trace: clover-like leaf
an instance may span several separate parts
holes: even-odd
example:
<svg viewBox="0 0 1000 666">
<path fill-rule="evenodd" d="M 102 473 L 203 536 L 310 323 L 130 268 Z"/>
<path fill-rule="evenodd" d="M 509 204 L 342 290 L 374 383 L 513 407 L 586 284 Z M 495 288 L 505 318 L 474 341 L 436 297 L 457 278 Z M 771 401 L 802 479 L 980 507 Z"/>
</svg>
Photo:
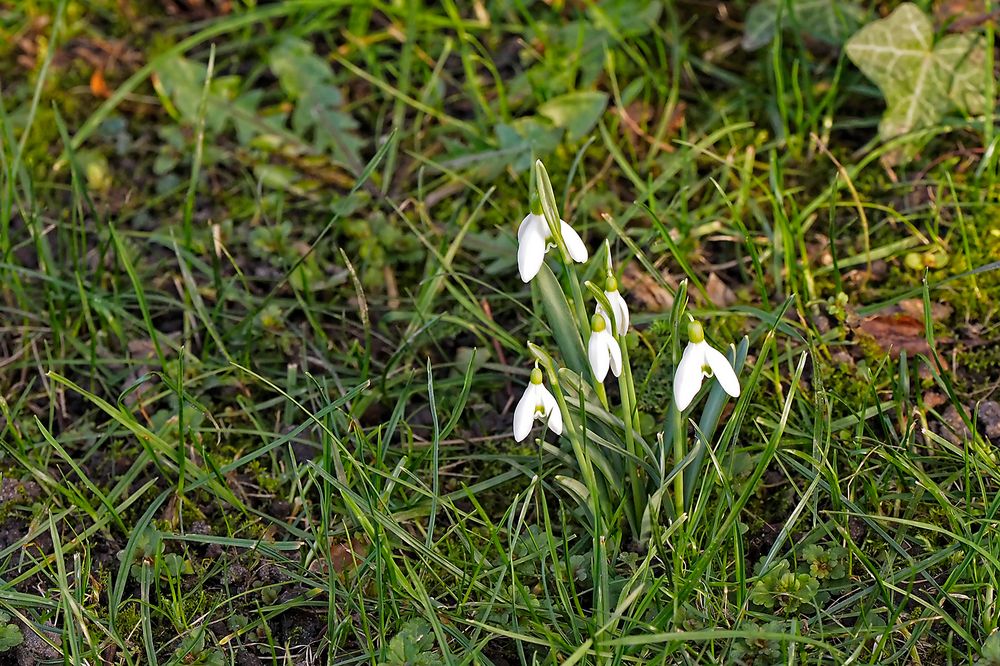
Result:
<svg viewBox="0 0 1000 666">
<path fill-rule="evenodd" d="M 887 17 L 869 24 L 855 34 L 846 44 L 846 53 L 857 67 L 878 86 L 886 100 L 887 108 L 879 127 L 880 137 L 888 139 L 936 124 L 952 109 L 970 113 L 980 113 L 987 103 L 983 94 L 984 70 L 984 41 L 981 36 L 967 34 L 946 36 L 935 44 L 933 26 L 929 17 L 913 3 L 903 3 Z"/>
<path fill-rule="evenodd" d="M 0 653 L 9 651 L 22 643 L 24 639 L 21 629 L 16 624 L 7 622 L 7 620 L 3 620 L 3 622 L 0 626 Z"/>
</svg>

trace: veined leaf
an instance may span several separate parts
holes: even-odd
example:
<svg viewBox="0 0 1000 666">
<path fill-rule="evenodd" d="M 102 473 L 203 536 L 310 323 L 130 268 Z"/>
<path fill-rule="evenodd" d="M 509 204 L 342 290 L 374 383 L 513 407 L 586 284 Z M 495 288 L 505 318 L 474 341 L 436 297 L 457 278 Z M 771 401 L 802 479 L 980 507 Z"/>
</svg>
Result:
<svg viewBox="0 0 1000 666">
<path fill-rule="evenodd" d="M 780 22 L 782 28 L 794 27 L 807 37 L 833 45 L 840 45 L 856 30 L 865 12 L 856 3 L 839 0 L 790 0 L 783 9 L 783 14 L 779 17 L 779 0 L 763 0 L 750 8 L 746 15 L 742 45 L 745 50 L 752 51 L 771 43 Z"/>
<path fill-rule="evenodd" d="M 970 113 L 981 112 L 987 103 L 983 91 L 984 38 L 969 34 L 947 36 L 935 44 L 933 26 L 929 17 L 913 3 L 904 3 L 887 17 L 869 24 L 853 36 L 846 45 L 846 53 L 859 69 L 878 86 L 886 100 L 887 108 L 879 127 L 880 136 L 885 139 L 935 125 L 952 109 Z"/>
</svg>

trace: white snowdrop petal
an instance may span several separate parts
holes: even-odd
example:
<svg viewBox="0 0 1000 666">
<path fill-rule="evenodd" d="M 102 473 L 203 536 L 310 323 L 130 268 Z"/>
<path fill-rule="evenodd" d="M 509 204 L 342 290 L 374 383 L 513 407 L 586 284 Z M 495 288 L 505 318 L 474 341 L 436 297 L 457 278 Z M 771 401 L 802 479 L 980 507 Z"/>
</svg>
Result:
<svg viewBox="0 0 1000 666">
<path fill-rule="evenodd" d="M 704 351 L 702 347 L 702 343 L 698 344 L 689 342 L 675 371 L 673 389 L 675 404 L 680 411 L 685 410 L 691 403 L 701 387 L 703 376 L 702 367 L 704 363 Z"/>
<path fill-rule="evenodd" d="M 524 234 L 529 231 L 534 231 L 538 233 L 544 238 L 548 236 L 548 230 L 543 216 L 530 213 L 522 220 L 519 226 L 517 234 L 518 240 L 520 242 Z"/>
<path fill-rule="evenodd" d="M 515 441 L 520 442 L 526 438 L 531 429 L 534 419 L 534 412 L 536 404 L 536 397 L 533 389 L 536 385 L 530 383 L 517 405 L 514 412 L 513 421 L 513 430 Z"/>
<path fill-rule="evenodd" d="M 589 254 L 587 249 L 582 239 L 574 229 L 564 221 L 560 220 L 560 228 L 568 253 L 573 260 L 579 263 L 587 261 Z"/>
<path fill-rule="evenodd" d="M 606 292 L 610 304 L 614 312 L 616 330 L 620 336 L 626 335 L 630 324 L 630 316 L 627 304 L 621 295 L 617 290 L 612 292 Z"/>
<path fill-rule="evenodd" d="M 541 386 L 540 399 L 543 406 L 548 428 L 558 435 L 562 434 L 562 416 L 557 402 L 552 394 L 545 388 Z"/>
<path fill-rule="evenodd" d="M 704 352 L 705 360 L 713 372 L 715 377 L 730 396 L 735 397 L 739 397 L 740 393 L 740 388 L 739 381 L 732 366 L 727 358 L 719 351 L 711 347 L 706 344 Z"/>
<path fill-rule="evenodd" d="M 561 435 L 563 428 L 563 422 L 561 413 L 557 405 L 549 413 L 547 425 L 550 430 L 557 435 Z"/>
<path fill-rule="evenodd" d="M 621 376 L 622 368 L 622 359 L 621 350 L 618 344 L 609 333 L 607 336 L 608 348 L 610 355 L 610 368 L 612 373 L 617 377 Z"/>
<path fill-rule="evenodd" d="M 588 344 L 588 355 L 592 371 L 597 381 L 603 382 L 608 372 L 610 361 L 610 355 L 608 346 L 604 337 L 607 329 L 605 331 L 597 332 L 592 332 Z"/>
<path fill-rule="evenodd" d="M 519 240 L 517 258 L 519 274 L 524 283 L 530 282 L 538 273 L 544 260 L 546 245 L 546 241 L 533 226 L 529 226 Z"/>
</svg>

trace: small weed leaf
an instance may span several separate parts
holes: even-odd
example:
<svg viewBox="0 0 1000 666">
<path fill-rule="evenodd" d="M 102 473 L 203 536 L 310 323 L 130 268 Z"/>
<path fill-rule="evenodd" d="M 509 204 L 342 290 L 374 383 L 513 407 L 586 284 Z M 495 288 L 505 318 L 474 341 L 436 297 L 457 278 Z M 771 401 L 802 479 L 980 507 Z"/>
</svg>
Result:
<svg viewBox="0 0 1000 666">
<path fill-rule="evenodd" d="M 801 605 L 811 602 L 815 597 L 819 589 L 819 580 L 808 574 L 797 574 L 790 570 L 790 565 L 787 560 L 783 560 L 756 583 L 751 594 L 751 601 L 755 604 L 769 608 L 777 608 L 788 613 L 795 613 Z"/>
<path fill-rule="evenodd" d="M 782 642 L 763 637 L 751 636 L 734 643 L 731 656 L 737 664 L 780 663 L 783 652 Z M 786 633 L 789 627 L 782 621 L 772 621 L 762 627 L 756 623 L 752 622 L 748 623 L 747 628 L 763 634 Z"/>
<path fill-rule="evenodd" d="M 994 632 L 985 642 L 982 649 L 981 656 L 976 662 L 976 666 L 1000 666 L 1000 633 Z"/>
<path fill-rule="evenodd" d="M 553 98 L 542 104 L 538 109 L 538 113 L 552 121 L 555 126 L 566 129 L 569 140 L 578 140 L 591 131 L 595 126 L 607 107 L 608 97 L 606 93 L 594 91 L 563 94 Z"/>
<path fill-rule="evenodd" d="M 342 110 L 344 99 L 334 80 L 333 72 L 326 61 L 314 53 L 310 44 L 296 37 L 286 37 L 269 52 L 269 63 L 283 90 L 296 103 L 290 119 L 293 131 L 318 149 L 329 151 L 338 158 L 352 165 L 360 162 L 359 154 L 364 142 L 354 133 L 358 126 L 357 121 L 349 114 Z"/>
<path fill-rule="evenodd" d="M 506 157 L 506 163 L 516 172 L 527 171 L 536 157 L 548 155 L 558 147 L 563 133 L 562 129 L 551 125 L 547 119 L 540 119 L 533 116 L 518 119 L 509 124 L 498 124 L 494 130 L 500 150 Z"/>
<path fill-rule="evenodd" d="M 428 623 L 421 619 L 413 619 L 404 624 L 398 633 L 392 639 L 389 644 L 386 659 L 380 662 L 380 666 L 437 666 L 445 664 L 437 653 L 432 651 L 434 646 L 434 635 Z"/>
<path fill-rule="evenodd" d="M 847 55 L 862 72 L 878 86 L 886 100 L 887 108 L 879 127 L 880 136 L 884 140 L 938 124 L 951 109 L 975 115 L 985 108 L 983 64 L 985 58 L 984 41 L 982 35 L 966 34 L 947 35 L 935 44 L 933 26 L 929 17 L 913 3 L 904 3 L 887 17 L 869 24 L 853 35 L 846 45 Z"/>
<path fill-rule="evenodd" d="M 21 644 L 24 639 L 23 635 L 19 627 L 11 621 L 11 617 L 8 613 L 0 611 L 0 653 L 6 652 Z"/>
<path fill-rule="evenodd" d="M 803 548 L 803 558 L 809 565 L 811 575 L 820 580 L 828 579 L 835 580 L 843 578 L 846 574 L 846 566 L 847 550 L 841 547 L 827 549 L 815 544 Z"/>
<path fill-rule="evenodd" d="M 260 91 L 251 91 L 242 95 L 239 91 L 240 79 L 235 76 L 215 76 L 209 84 L 205 113 L 205 129 L 210 135 L 221 133 L 231 121 L 243 143 L 247 143 L 255 130 L 251 118 L 255 112 L 261 95 Z M 206 65 L 178 55 L 165 61 L 156 71 L 157 89 L 166 105 L 172 103 L 181 121 L 192 126 L 197 124 L 207 69 Z"/>
<path fill-rule="evenodd" d="M 206 649 L 205 632 L 204 627 L 199 629 L 180 642 L 174 653 L 175 657 L 180 659 L 180 663 L 203 666 L 225 666 L 227 660 L 221 650 L 215 649 Z"/>
</svg>

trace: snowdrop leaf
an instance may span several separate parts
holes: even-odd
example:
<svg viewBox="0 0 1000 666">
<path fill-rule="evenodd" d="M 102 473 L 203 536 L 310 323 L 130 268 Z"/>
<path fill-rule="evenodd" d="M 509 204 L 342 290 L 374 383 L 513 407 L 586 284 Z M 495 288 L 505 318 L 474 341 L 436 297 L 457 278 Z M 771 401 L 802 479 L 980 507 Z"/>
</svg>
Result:
<svg viewBox="0 0 1000 666">
<path fill-rule="evenodd" d="M 597 123 L 607 107 L 608 97 L 606 93 L 595 91 L 583 91 L 570 93 L 558 96 L 547 101 L 538 107 L 538 114 L 548 118 L 556 127 L 565 128 L 570 140 L 578 140 L 591 131 Z"/>
<path fill-rule="evenodd" d="M 880 136 L 885 140 L 910 132 L 935 125 L 952 109 L 970 113 L 981 111 L 986 102 L 983 92 L 983 38 L 975 35 L 954 35 L 943 38 L 935 45 L 933 26 L 929 17 L 913 3 L 905 3 L 884 19 L 872 22 L 854 35 L 846 45 L 847 55 L 864 74 L 878 86 L 886 100 L 887 108 L 879 127 Z"/>
<path fill-rule="evenodd" d="M 587 358 L 580 335 L 579 330 L 571 313 L 570 306 L 556 278 L 547 265 L 543 264 L 533 283 L 538 284 L 546 320 L 552 329 L 553 335 L 567 367 L 580 374 L 585 373 L 587 366 Z"/>
</svg>

